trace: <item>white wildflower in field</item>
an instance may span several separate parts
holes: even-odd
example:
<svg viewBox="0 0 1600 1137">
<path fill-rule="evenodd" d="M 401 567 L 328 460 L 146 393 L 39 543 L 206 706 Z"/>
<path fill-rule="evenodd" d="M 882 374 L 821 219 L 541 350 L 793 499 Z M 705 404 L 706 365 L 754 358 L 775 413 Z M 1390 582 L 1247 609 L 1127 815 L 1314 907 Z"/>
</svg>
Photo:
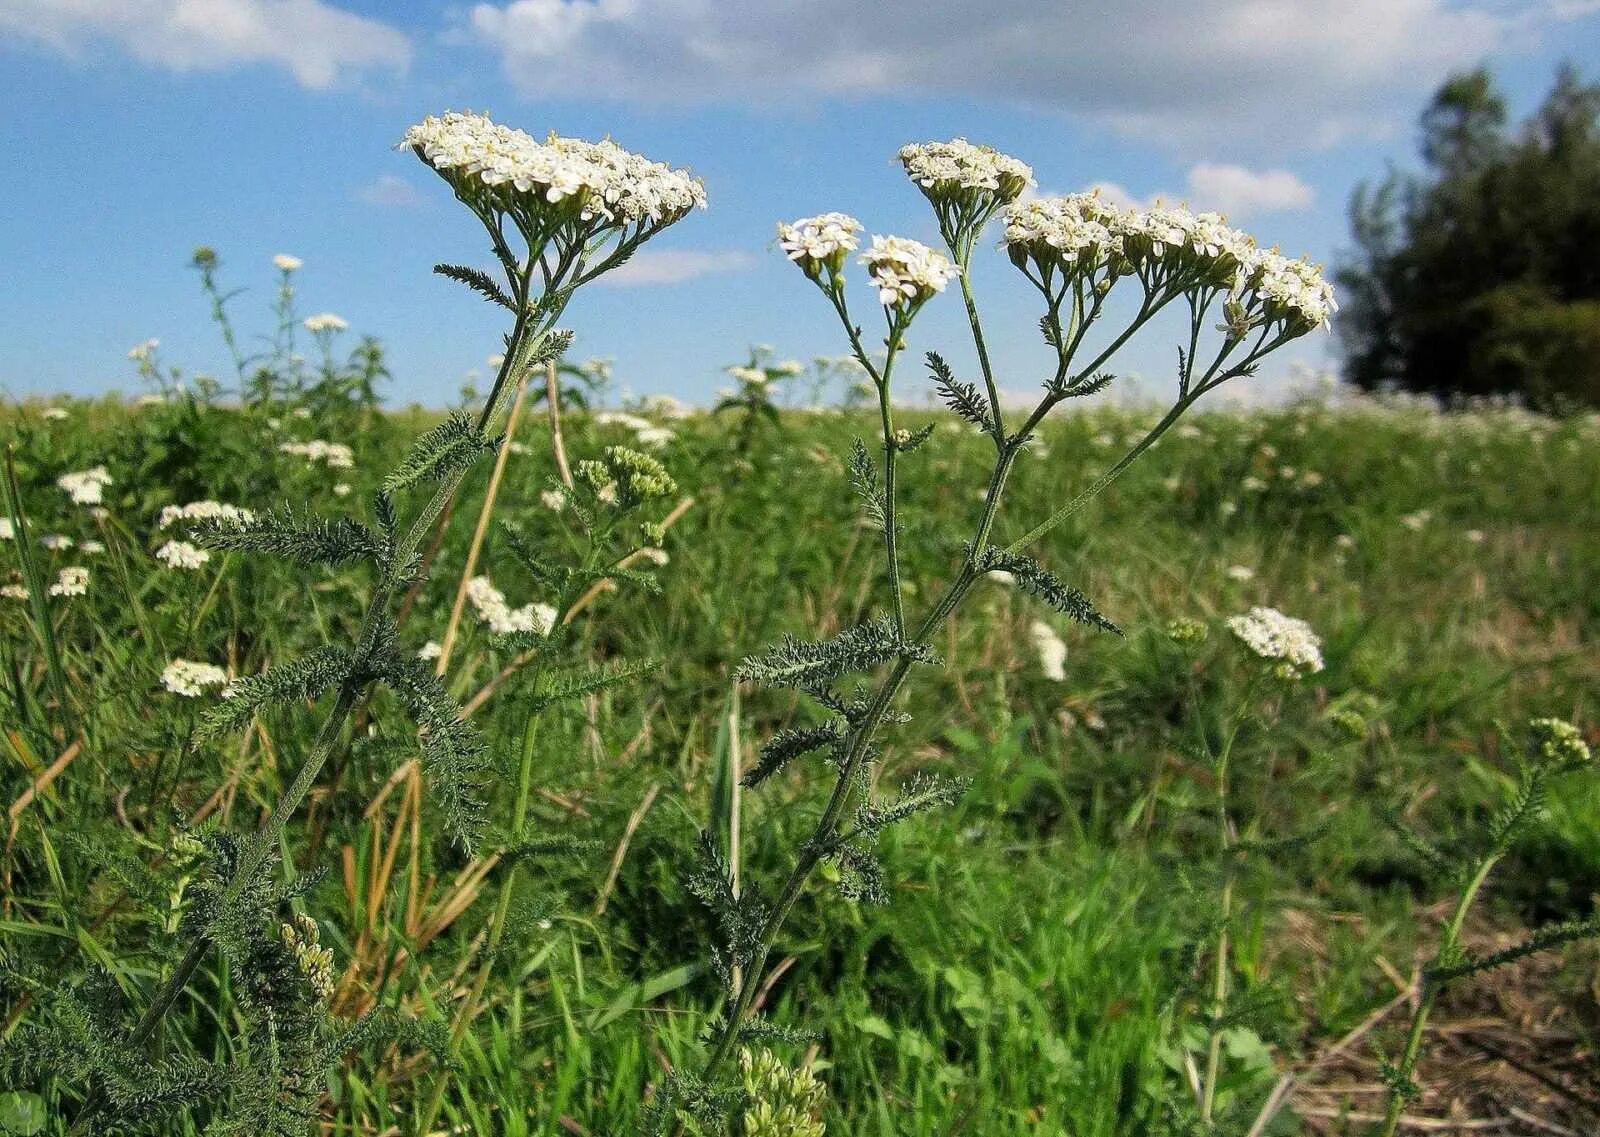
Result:
<svg viewBox="0 0 1600 1137">
<path fill-rule="evenodd" d="M 7 540 L 15 540 L 15 532 L 12 520 L 8 517 L 0 516 L 0 539 Z"/>
<path fill-rule="evenodd" d="M 286 273 L 294 272 L 301 268 L 303 264 L 301 258 L 288 254 L 279 253 L 273 257 L 273 264 L 280 270 Z"/>
<path fill-rule="evenodd" d="M 1292 326 L 1313 329 L 1326 325 L 1337 308 L 1332 286 L 1322 278 L 1320 267 L 1304 259 L 1291 260 L 1271 250 L 1257 253 L 1246 269 L 1246 282 L 1255 295 L 1269 319 L 1280 320 Z"/>
<path fill-rule="evenodd" d="M 777 225 L 779 244 L 790 260 L 799 265 L 808 276 L 814 276 L 824 267 L 835 273 L 840 270 L 847 254 L 859 247 L 859 234 L 864 227 L 854 217 L 838 212 L 830 212 Z"/>
<path fill-rule="evenodd" d="M 46 408 L 42 413 L 42 417 L 48 420 L 57 421 L 61 421 L 68 418 L 69 414 L 66 409 L 56 406 L 52 406 Z"/>
<path fill-rule="evenodd" d="M 566 494 L 560 490 L 550 489 L 540 492 L 540 500 L 544 507 L 554 512 L 562 511 L 566 503 Z"/>
<path fill-rule="evenodd" d="M 540 603 L 531 603 L 516 609 L 510 608 L 503 593 L 495 587 L 489 577 L 480 575 L 468 581 L 467 597 L 481 621 L 495 634 L 502 635 L 518 632 L 526 632 L 543 635 L 548 633 L 553 626 L 557 615 L 553 607 Z"/>
<path fill-rule="evenodd" d="M 1242 582 L 1248 582 L 1255 578 L 1255 571 L 1247 566 L 1236 564 L 1228 567 L 1225 571 L 1225 575 L 1232 580 Z"/>
<path fill-rule="evenodd" d="M 278 451 L 302 457 L 309 463 L 321 461 L 331 468 L 352 468 L 354 464 L 354 455 L 350 447 L 341 443 L 333 443 L 321 440 L 312 440 L 304 442 L 286 442 L 279 445 Z"/>
<path fill-rule="evenodd" d="M 1264 492 L 1268 487 L 1268 483 L 1261 478 L 1254 475 L 1247 475 L 1241 482 L 1241 488 L 1249 492 Z"/>
<path fill-rule="evenodd" d="M 155 551 L 155 557 L 170 568 L 184 570 L 198 570 L 211 559 L 209 552 L 186 541 L 174 540 L 167 542 Z"/>
<path fill-rule="evenodd" d="M 1338 548 L 1345 550 L 1354 548 L 1356 544 L 1355 538 L 1349 534 L 1339 534 L 1335 539 L 1335 543 Z"/>
<path fill-rule="evenodd" d="M 128 352 L 128 358 L 136 362 L 146 362 L 152 357 L 159 346 L 159 339 L 151 338 L 131 347 Z"/>
<path fill-rule="evenodd" d="M 92 505 L 102 504 L 104 488 L 114 482 L 103 464 L 87 470 L 63 474 L 57 480 L 57 486 L 66 492 L 75 504 Z"/>
<path fill-rule="evenodd" d="M 1412 531 L 1421 531 L 1431 519 L 1432 515 L 1430 510 L 1424 509 L 1402 516 L 1399 520 L 1401 525 Z"/>
<path fill-rule="evenodd" d="M 237 506 L 212 500 L 203 500 L 179 506 L 173 504 L 162 508 L 157 519 L 157 528 L 166 529 L 180 521 L 218 521 L 237 524 L 249 522 L 255 518 L 252 512 Z"/>
<path fill-rule="evenodd" d="M 743 383 L 761 386 L 766 384 L 770 381 L 770 377 L 765 369 L 742 365 L 731 365 L 725 369 L 733 377 Z"/>
<path fill-rule="evenodd" d="M 1306 621 L 1288 616 L 1273 608 L 1257 606 L 1244 615 L 1228 618 L 1228 627 L 1247 648 L 1263 660 L 1278 662 L 1279 672 L 1285 679 L 1318 672 L 1323 669 L 1321 642 Z"/>
<path fill-rule="evenodd" d="M 1237 513 L 1238 509 L 1237 503 L 1231 500 L 1225 500 L 1219 503 L 1218 509 L 1219 515 L 1225 518 L 1230 517 Z"/>
<path fill-rule="evenodd" d="M 1012 202 L 1029 186 L 1035 184 L 1031 166 L 987 146 L 975 145 L 962 137 L 945 142 L 914 143 L 902 146 L 897 155 L 907 174 L 930 199 L 937 203 L 954 198 L 983 203 L 993 200 Z"/>
<path fill-rule="evenodd" d="M 917 241 L 893 236 L 874 236 L 872 246 L 861 254 L 858 261 L 866 267 L 882 306 L 918 305 L 943 290 L 949 281 L 960 275 L 960 269 L 944 255 Z"/>
<path fill-rule="evenodd" d="M 331 312 L 325 312 L 306 317 L 303 322 L 305 328 L 312 333 L 331 333 L 342 332 L 348 328 L 348 322 L 341 317 Z"/>
<path fill-rule="evenodd" d="M 59 570 L 57 580 L 48 590 L 50 595 L 66 597 L 81 596 L 87 593 L 90 574 L 88 569 L 78 566 L 68 566 Z"/>
<path fill-rule="evenodd" d="M 1047 679 L 1058 682 L 1066 680 L 1065 663 L 1067 655 L 1067 645 L 1049 624 L 1041 620 L 1036 620 L 1031 624 L 1030 633 L 1039 657 L 1041 671 Z"/>
<path fill-rule="evenodd" d="M 22 601 L 28 600 L 30 594 L 26 586 L 19 583 L 8 583 L 0 586 L 0 598 Z"/>
<path fill-rule="evenodd" d="M 429 640 L 417 651 L 417 658 L 423 660 L 433 660 L 439 658 L 442 653 L 442 645 L 435 641 Z"/>
<path fill-rule="evenodd" d="M 71 537 L 61 534 L 47 534 L 39 538 L 39 544 L 46 549 L 52 551 L 64 551 L 73 547 L 75 542 Z"/>
<path fill-rule="evenodd" d="M 673 431 L 664 427 L 651 425 L 636 432 L 636 440 L 642 445 L 653 448 L 660 448 L 673 440 L 676 436 Z"/>
<path fill-rule="evenodd" d="M 96 555 L 104 552 L 105 548 L 104 544 L 97 540 L 90 539 L 82 541 L 79 547 L 81 552 L 88 555 Z"/>
<path fill-rule="evenodd" d="M 1463 535 L 1468 542 L 1474 544 L 1480 544 L 1484 542 L 1485 538 L 1485 534 L 1482 530 L 1472 529 L 1468 529 Z"/>
<path fill-rule="evenodd" d="M 772 367 L 773 371 L 784 376 L 797 376 L 805 372 L 805 365 L 795 358 L 776 362 Z"/>
<path fill-rule="evenodd" d="M 630 152 L 608 139 L 597 143 L 552 134 L 542 143 L 521 130 L 503 126 L 480 114 L 451 112 L 428 117 L 407 131 L 400 145 L 411 149 L 471 202 L 487 197 L 517 213 L 545 215 L 552 219 L 575 211 L 577 219 L 621 226 L 648 222 L 656 226 L 671 224 L 707 202 L 702 182 L 688 174 Z"/>
<path fill-rule="evenodd" d="M 229 681 L 225 670 L 209 663 L 188 661 L 180 658 L 172 660 L 162 672 L 161 683 L 169 692 L 188 698 L 195 698 L 204 694 L 206 688 L 220 687 Z"/>
<path fill-rule="evenodd" d="M 344 497 L 353 492 L 353 487 L 348 483 L 338 483 L 333 486 L 333 492 L 336 497 Z"/>
<path fill-rule="evenodd" d="M 1002 569 L 992 569 L 987 574 L 988 578 L 1000 584 L 1008 586 L 1016 585 L 1016 577 L 1012 572 Z"/>
</svg>

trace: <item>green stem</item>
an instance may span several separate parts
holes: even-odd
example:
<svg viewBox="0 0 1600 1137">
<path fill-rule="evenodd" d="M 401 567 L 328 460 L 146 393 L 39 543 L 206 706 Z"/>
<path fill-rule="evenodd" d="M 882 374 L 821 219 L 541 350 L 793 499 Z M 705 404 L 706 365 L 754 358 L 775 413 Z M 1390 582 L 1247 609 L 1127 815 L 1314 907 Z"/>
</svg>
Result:
<svg viewBox="0 0 1600 1137">
<path fill-rule="evenodd" d="M 1233 747 L 1247 714 L 1254 688 L 1253 682 L 1219 753 L 1216 770 L 1216 805 L 1219 855 L 1224 876 L 1220 902 L 1220 928 L 1215 956 L 1211 1011 L 1208 1033 L 1208 1049 L 1201 1104 L 1201 1120 L 1204 1125 L 1211 1125 L 1219 1076 L 1222 1038 L 1221 1024 L 1225 1015 L 1230 968 L 1230 923 L 1232 914 L 1234 885 L 1231 852 L 1233 843 L 1228 812 L 1228 769 Z"/>
<path fill-rule="evenodd" d="M 7 444 L 3 481 L 7 507 L 14 531 L 14 544 L 18 552 L 36 630 L 44 648 L 50 681 L 56 697 L 63 733 L 63 740 L 69 739 L 75 731 L 74 714 L 68 695 L 68 686 L 47 604 L 47 584 L 34 556 L 22 504 L 19 484 L 16 476 L 14 447 Z"/>
<path fill-rule="evenodd" d="M 221 910 L 235 903 L 260 872 L 284 828 L 311 789 L 326 762 L 338 746 L 347 721 L 371 681 L 354 674 L 339 685 L 337 696 L 310 752 L 290 786 L 283 792 L 269 817 L 246 845 L 233 877 L 220 900 Z M 149 1040 L 203 960 L 212 942 L 203 931 L 193 940 L 179 964 L 135 1026 L 129 1042 L 136 1047 Z M 529 315 L 526 306 L 519 312 L 502 368 L 477 423 L 481 432 L 497 414 L 512 368 L 521 367 L 559 315 L 559 310 L 548 313 L 536 332 L 529 333 Z M 460 469 L 444 479 L 397 545 L 393 565 L 408 565 L 428 532 L 460 487 L 468 471 Z M 357 638 L 359 656 L 366 651 L 387 615 L 398 581 L 391 572 L 378 583 Z M 75 1135 L 83 1133 L 100 1100 L 93 1094 L 70 1131 Z"/>
<path fill-rule="evenodd" d="M 1496 852 L 1484 859 L 1461 893 L 1451 919 L 1445 929 L 1433 962 L 1436 965 L 1454 956 L 1465 919 L 1488 875 L 1502 855 Z M 1444 984 L 1431 981 L 1424 974 L 1422 995 L 1412 1017 L 1397 1073 L 1402 1084 L 1410 1084 L 1416 1068 L 1427 1021 L 1438 995 Z M 1397 1089 L 1391 1089 L 1380 1137 L 1394 1137 L 1408 1097 Z"/>
<path fill-rule="evenodd" d="M 1004 448 L 1005 436 L 999 390 L 994 379 L 973 291 L 969 277 L 969 270 L 973 246 L 976 238 L 975 233 L 973 241 L 968 243 L 963 256 L 952 246 L 951 251 L 961 269 L 959 276 L 963 298 L 973 337 L 975 350 L 986 387 L 993 427 L 992 435 L 998 448 Z"/>
</svg>

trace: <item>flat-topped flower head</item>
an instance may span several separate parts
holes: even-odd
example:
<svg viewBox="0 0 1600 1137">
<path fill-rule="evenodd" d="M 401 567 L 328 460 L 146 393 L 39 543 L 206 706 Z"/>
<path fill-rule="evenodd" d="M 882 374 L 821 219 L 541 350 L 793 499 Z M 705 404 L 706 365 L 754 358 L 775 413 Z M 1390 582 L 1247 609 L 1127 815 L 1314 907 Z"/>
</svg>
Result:
<svg viewBox="0 0 1600 1137">
<path fill-rule="evenodd" d="M 861 254 L 859 261 L 867 267 L 872 284 L 878 291 L 880 303 L 889 308 L 906 306 L 914 308 L 945 288 L 948 282 L 959 275 L 960 269 L 944 255 L 917 241 L 893 236 L 874 236 L 872 246 Z"/>
<path fill-rule="evenodd" d="M 1032 167 L 991 147 L 971 143 L 962 137 L 948 141 L 906 144 L 898 152 L 897 157 L 912 180 L 929 199 L 937 204 L 952 201 L 980 208 L 1015 201 L 1027 186 L 1034 184 Z"/>
<path fill-rule="evenodd" d="M 1268 322 L 1281 322 L 1286 332 L 1299 335 L 1326 325 L 1338 308 L 1333 286 L 1324 279 L 1320 267 L 1305 258 L 1290 259 L 1273 250 L 1259 251 L 1247 262 L 1241 275 L 1244 285 Z"/>
<path fill-rule="evenodd" d="M 1070 278 L 1082 274 L 1094 274 L 1114 264 L 1120 258 L 1126 222 L 1094 193 L 1079 193 L 1014 203 L 1005 210 L 1002 243 L 1014 264 L 1024 268 L 1031 261 L 1044 275 L 1059 271 Z"/>
<path fill-rule="evenodd" d="M 543 141 L 472 112 L 447 112 L 410 127 L 401 142 L 452 185 L 470 203 L 508 209 L 520 223 L 565 212 L 582 220 L 617 226 L 641 223 L 660 228 L 707 204 L 703 184 L 688 173 L 630 152 L 608 139 L 597 143 L 551 134 Z"/>
<path fill-rule="evenodd" d="M 336 314 L 329 312 L 324 312 L 307 317 L 303 322 L 306 329 L 314 334 L 342 332 L 348 328 L 348 322 Z"/>
<path fill-rule="evenodd" d="M 677 485 L 664 466 L 654 457 L 626 447 L 611 446 L 604 449 L 601 460 L 586 459 L 578 463 L 576 474 L 578 481 L 588 488 L 598 502 L 621 509 L 628 509 L 648 501 L 664 497 L 676 492 Z"/>
<path fill-rule="evenodd" d="M 156 550 L 154 556 L 169 568 L 192 571 L 200 569 L 211 559 L 208 551 L 198 547 L 187 541 L 173 540 L 165 543 Z"/>
<path fill-rule="evenodd" d="M 841 212 L 830 212 L 811 217 L 800 218 L 792 222 L 780 222 L 777 227 L 779 243 L 789 259 L 797 264 L 814 280 L 824 268 L 833 276 L 840 271 L 848 253 L 858 248 L 862 224 L 855 218 Z"/>
<path fill-rule="evenodd" d="M 303 262 L 300 258 L 293 255 L 280 253 L 273 256 L 273 263 L 281 272 L 290 273 L 302 268 Z"/>
<path fill-rule="evenodd" d="M 90 577 L 89 570 L 80 566 L 68 566 L 59 570 L 57 581 L 49 586 L 48 591 L 51 596 L 69 597 L 80 596 L 87 594 Z"/>
<path fill-rule="evenodd" d="M 1306 621 L 1288 616 L 1274 608 L 1257 606 L 1244 615 L 1231 617 L 1227 622 L 1229 628 L 1248 649 L 1263 660 L 1277 664 L 1275 671 L 1282 678 L 1289 679 L 1320 672 L 1324 667 L 1320 640 Z"/>
<path fill-rule="evenodd" d="M 196 698 L 204 694 L 207 688 L 220 687 L 228 682 L 228 676 L 222 668 L 208 663 L 191 661 L 179 658 L 172 660 L 162 672 L 161 681 L 164 688 L 170 692 L 186 698 Z"/>
<path fill-rule="evenodd" d="M 88 470 L 63 474 L 57 480 L 57 486 L 68 494 L 74 504 L 97 505 L 102 504 L 104 487 L 114 482 L 104 465 L 94 467 Z"/>
<path fill-rule="evenodd" d="M 1549 717 L 1530 720 L 1531 748 L 1536 761 L 1558 771 L 1575 769 L 1588 765 L 1591 759 L 1591 751 L 1578 728 L 1569 721 Z"/>
</svg>

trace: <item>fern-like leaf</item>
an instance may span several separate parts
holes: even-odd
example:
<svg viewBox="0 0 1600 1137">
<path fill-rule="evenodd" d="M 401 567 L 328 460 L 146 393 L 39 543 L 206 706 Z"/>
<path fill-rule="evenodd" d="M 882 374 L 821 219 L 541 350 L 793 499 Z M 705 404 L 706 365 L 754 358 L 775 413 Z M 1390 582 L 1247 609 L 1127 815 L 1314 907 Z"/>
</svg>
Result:
<svg viewBox="0 0 1600 1137">
<path fill-rule="evenodd" d="M 1015 577 L 1018 587 L 1074 621 L 1120 635 L 1122 630 L 1096 610 L 1084 593 L 1060 580 L 1056 575 L 1040 566 L 1034 558 L 1026 554 L 1012 553 L 995 546 L 987 546 L 977 558 L 977 567 L 984 572 L 999 570 L 1009 572 Z"/>
<path fill-rule="evenodd" d="M 270 511 L 243 522 L 213 521 L 196 528 L 196 541 L 209 548 L 235 551 L 268 553 L 303 566 L 325 565 L 334 566 L 365 560 L 381 565 L 386 558 L 387 544 L 381 536 L 355 520 L 347 518 L 297 518 L 289 508 L 278 511 Z"/>
<path fill-rule="evenodd" d="M 479 269 L 468 266 L 448 264 L 438 264 L 434 266 L 434 272 L 464 285 L 485 299 L 514 312 L 517 306 L 495 280 L 487 273 Z"/>
<path fill-rule="evenodd" d="M 270 668 L 265 672 L 235 680 L 224 689 L 222 700 L 208 711 L 201 721 L 202 732 L 208 736 L 215 736 L 243 725 L 263 706 L 269 704 L 280 705 L 316 697 L 326 690 L 342 682 L 351 673 L 352 663 L 350 653 L 344 649 L 325 644 L 292 661 Z"/>
<path fill-rule="evenodd" d="M 935 381 L 935 389 L 947 406 L 961 418 L 988 433 L 992 433 L 994 429 L 992 414 L 987 398 L 973 384 L 956 379 L 948 364 L 938 353 L 929 351 L 927 355 L 927 363 Z"/>
<path fill-rule="evenodd" d="M 384 489 L 392 493 L 422 481 L 440 482 L 450 477 L 497 448 L 500 440 L 486 438 L 465 413 L 456 411 L 443 422 L 424 433 L 416 440 L 406 458 L 384 480 Z"/>
</svg>

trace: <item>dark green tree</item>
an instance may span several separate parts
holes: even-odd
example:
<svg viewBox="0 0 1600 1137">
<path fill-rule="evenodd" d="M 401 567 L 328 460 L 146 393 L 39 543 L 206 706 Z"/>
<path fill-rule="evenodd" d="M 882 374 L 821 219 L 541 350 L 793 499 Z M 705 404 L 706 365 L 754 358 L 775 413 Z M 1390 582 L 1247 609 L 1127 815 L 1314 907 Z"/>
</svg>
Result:
<svg viewBox="0 0 1600 1137">
<path fill-rule="evenodd" d="M 1345 307 L 1338 324 L 1346 355 L 1346 378 L 1366 390 L 1391 386 L 1440 396 L 1519 394 L 1535 407 L 1555 409 L 1576 404 L 1600 405 L 1600 225 L 1600 85 L 1585 84 L 1573 67 L 1562 67 L 1542 104 L 1516 129 L 1510 127 L 1506 105 L 1486 68 L 1452 76 L 1441 87 L 1420 119 L 1422 174 L 1391 172 L 1377 185 L 1361 184 L 1352 196 L 1350 211 L 1355 248 L 1338 271 Z"/>
</svg>

